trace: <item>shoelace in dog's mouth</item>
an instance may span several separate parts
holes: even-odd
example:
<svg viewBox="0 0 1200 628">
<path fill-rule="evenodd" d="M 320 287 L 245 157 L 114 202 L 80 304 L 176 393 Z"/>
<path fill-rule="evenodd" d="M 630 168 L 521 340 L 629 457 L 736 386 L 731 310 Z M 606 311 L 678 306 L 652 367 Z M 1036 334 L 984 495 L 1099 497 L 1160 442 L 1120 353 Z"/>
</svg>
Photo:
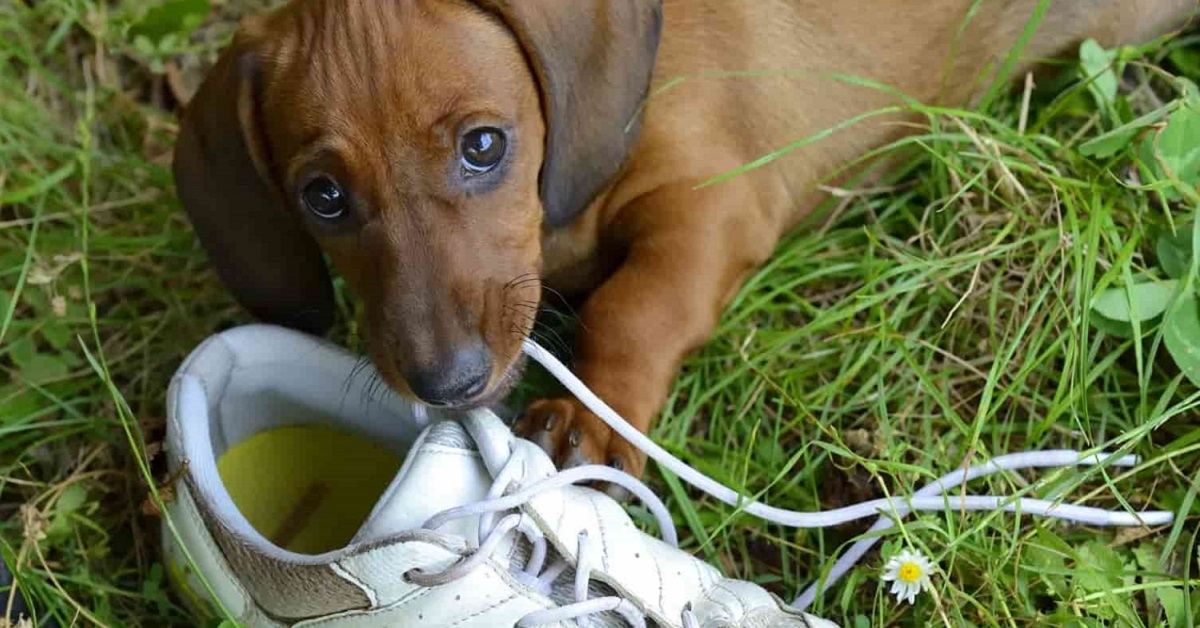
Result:
<svg viewBox="0 0 1200 628">
<path fill-rule="evenodd" d="M 1170 524 L 1174 514 L 1166 511 L 1122 512 L 1016 496 L 945 496 L 944 492 L 968 481 L 1003 471 L 1105 464 L 1120 467 L 1135 467 L 1139 458 L 1101 453 L 1086 456 L 1071 450 L 1034 451 L 1004 455 L 979 465 L 954 471 L 918 490 L 912 497 L 879 499 L 824 512 L 799 512 L 776 508 L 749 499 L 683 463 L 629 424 L 552 355 L 529 339 L 523 347 L 527 355 L 542 365 L 595 414 L 621 436 L 678 477 L 720 501 L 765 520 L 789 527 L 808 528 L 828 527 L 873 516 L 880 516 L 870 531 L 884 530 L 905 514 L 915 511 L 1005 511 L 1046 516 L 1095 526 L 1150 526 Z M 663 541 L 677 547 L 677 533 L 665 504 L 643 482 L 621 471 L 603 465 L 586 465 L 564 470 L 524 486 L 519 486 L 518 470 L 524 467 L 519 448 L 514 448 L 482 501 L 443 511 L 429 519 L 423 527 L 431 530 L 458 518 L 479 515 L 479 548 L 444 571 L 433 573 L 412 570 L 405 577 L 420 586 L 434 586 L 459 579 L 488 560 L 507 534 L 516 529 L 527 538 L 533 549 L 524 570 L 516 575 L 524 583 L 548 595 L 551 586 L 570 566 L 562 557 L 546 567 L 547 543 L 538 526 L 523 513 L 509 514 L 496 521 L 496 513 L 516 510 L 539 494 L 573 484 L 598 481 L 619 485 L 641 500 L 656 519 Z M 611 611 L 621 614 L 633 627 L 645 627 L 645 614 L 633 602 L 616 596 L 587 599 L 592 549 L 585 533 L 578 540 L 574 587 L 576 603 L 530 613 L 517 624 L 522 627 L 553 623 Z M 882 537 L 877 535 L 859 540 L 836 562 L 823 582 L 813 584 L 792 604 L 798 611 L 806 608 L 822 590 L 831 587 Z M 698 625 L 691 608 L 684 608 L 680 623 L 686 628 Z"/>
</svg>

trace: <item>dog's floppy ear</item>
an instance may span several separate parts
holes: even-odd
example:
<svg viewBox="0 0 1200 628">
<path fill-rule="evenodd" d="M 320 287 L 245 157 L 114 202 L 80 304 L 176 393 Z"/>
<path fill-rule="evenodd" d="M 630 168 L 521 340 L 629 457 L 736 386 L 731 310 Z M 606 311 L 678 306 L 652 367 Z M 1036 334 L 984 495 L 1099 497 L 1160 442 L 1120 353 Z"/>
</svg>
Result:
<svg viewBox="0 0 1200 628">
<path fill-rule="evenodd" d="M 586 207 L 618 172 L 638 132 L 636 116 L 648 89 L 657 53 L 662 18 L 661 0 L 476 0 L 477 4 L 502 20 L 517 38 L 539 82 L 547 128 L 545 156 L 541 174 L 540 190 L 547 224 L 563 226 Z"/>
<path fill-rule="evenodd" d="M 243 29 L 221 56 L 183 112 L 173 167 L 178 194 L 200 241 L 220 277 L 240 304 L 261 320 L 317 334 L 324 333 L 333 322 L 334 300 L 329 275 L 318 245 L 282 200 L 286 197 L 272 177 L 270 150 L 262 134 L 260 96 L 262 61 L 255 51 L 254 38 Z"/>
</svg>

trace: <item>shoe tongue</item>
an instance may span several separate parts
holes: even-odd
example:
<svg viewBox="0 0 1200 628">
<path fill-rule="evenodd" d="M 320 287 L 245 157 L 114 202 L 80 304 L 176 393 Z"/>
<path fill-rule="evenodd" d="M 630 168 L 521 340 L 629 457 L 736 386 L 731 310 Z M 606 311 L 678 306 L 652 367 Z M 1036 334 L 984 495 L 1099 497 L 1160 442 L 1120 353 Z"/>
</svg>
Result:
<svg viewBox="0 0 1200 628">
<path fill-rule="evenodd" d="M 426 428 L 409 452 L 402 467 L 353 539 L 351 543 L 367 543 L 391 537 L 398 533 L 417 529 L 433 515 L 447 509 L 479 501 L 485 497 L 493 479 L 467 432 L 457 421 L 443 421 Z M 460 536 L 472 543 L 478 543 L 477 517 L 464 517 L 439 528 L 439 532 Z"/>
</svg>

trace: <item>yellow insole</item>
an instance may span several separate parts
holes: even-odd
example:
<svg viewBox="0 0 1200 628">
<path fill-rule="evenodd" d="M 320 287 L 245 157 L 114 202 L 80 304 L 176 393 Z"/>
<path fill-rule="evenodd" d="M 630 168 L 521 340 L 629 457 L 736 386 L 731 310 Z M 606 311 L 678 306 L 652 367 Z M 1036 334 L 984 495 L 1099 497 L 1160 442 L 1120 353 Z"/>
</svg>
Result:
<svg viewBox="0 0 1200 628">
<path fill-rule="evenodd" d="M 309 425 L 278 428 L 259 433 L 229 449 L 217 462 L 218 471 L 234 503 L 255 529 L 278 546 L 297 553 L 317 554 L 344 547 L 356 533 L 401 466 L 402 461 L 391 452 L 355 434 L 325 426 Z"/>
</svg>

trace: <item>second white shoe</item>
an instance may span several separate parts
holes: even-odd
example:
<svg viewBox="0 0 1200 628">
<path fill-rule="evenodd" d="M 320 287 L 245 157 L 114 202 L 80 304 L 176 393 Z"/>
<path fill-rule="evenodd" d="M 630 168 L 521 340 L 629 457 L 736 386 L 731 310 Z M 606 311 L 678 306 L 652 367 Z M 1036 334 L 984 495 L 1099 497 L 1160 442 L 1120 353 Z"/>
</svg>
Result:
<svg viewBox="0 0 1200 628">
<path fill-rule="evenodd" d="M 516 437 L 495 415 L 485 410 L 449 418 L 397 398 L 373 399 L 370 393 L 378 379 L 356 357 L 324 341 L 277 327 L 254 325 L 231 330 L 209 339 L 188 358 L 173 380 L 168 403 L 168 461 L 177 480 L 163 531 L 172 581 L 199 612 L 231 615 L 245 626 L 398 627 L 623 626 L 698 627 L 831 627 L 832 623 L 794 610 L 757 585 L 724 578 L 715 568 L 674 547 L 675 531 L 662 503 L 639 482 L 608 467 L 581 467 L 559 473 L 538 446 Z M 639 530 L 619 503 L 600 492 L 575 485 L 592 479 L 618 483 L 630 490 L 655 514 L 664 542 Z"/>
</svg>

